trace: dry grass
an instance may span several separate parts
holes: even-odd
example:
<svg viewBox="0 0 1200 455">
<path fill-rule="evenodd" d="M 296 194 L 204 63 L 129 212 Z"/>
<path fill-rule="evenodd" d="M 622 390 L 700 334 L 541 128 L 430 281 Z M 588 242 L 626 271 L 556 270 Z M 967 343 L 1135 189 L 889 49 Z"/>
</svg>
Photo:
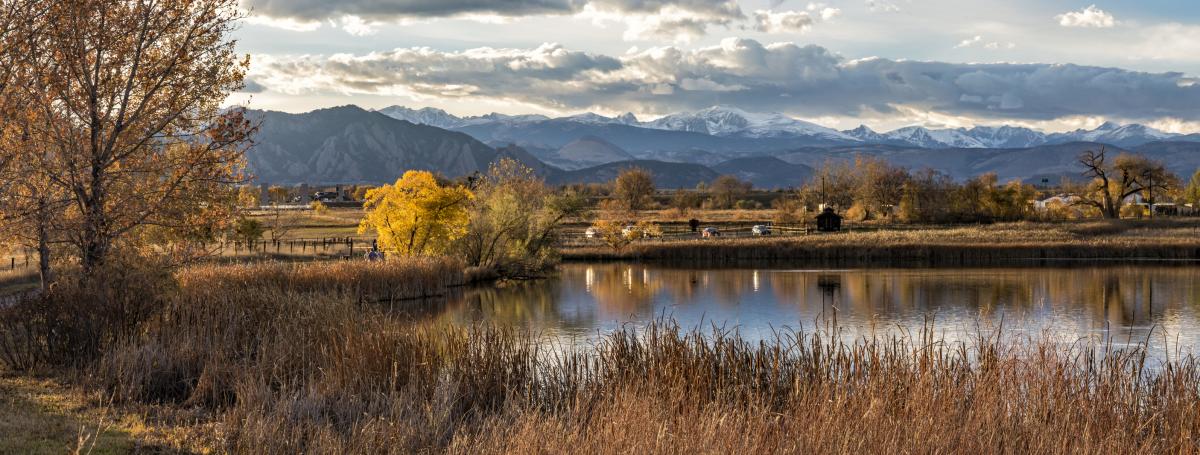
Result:
<svg viewBox="0 0 1200 455">
<path fill-rule="evenodd" d="M 1102 344 L 1063 345 L 1037 339 L 1011 339 L 984 333 L 969 344 L 948 344 L 930 335 L 882 336 L 845 344 L 836 329 L 812 333 L 783 332 L 771 341 L 752 345 L 731 332 L 685 332 L 667 323 L 619 331 L 577 351 L 548 350 L 536 334 L 490 326 L 460 327 L 412 318 L 403 308 L 428 304 L 414 301 L 380 304 L 363 296 L 430 295 L 463 280 L 461 270 L 449 280 L 454 261 L 430 260 L 411 263 L 213 266 L 183 272 L 176 293 L 130 337 L 106 347 L 99 361 L 82 367 L 77 380 L 126 409 L 188 410 L 200 426 L 212 426 L 209 450 L 238 453 L 764 453 L 905 453 L 1135 453 L 1196 452 L 1200 427 L 1200 370 L 1191 356 L 1147 367 L 1144 351 L 1112 351 Z M 387 286 L 364 285 L 376 279 L 391 281 Z"/>
<path fill-rule="evenodd" d="M 1016 261 L 1058 259 L 1150 259 L 1200 260 L 1200 225 L 1189 222 L 1136 223 L 1132 222 L 1094 222 L 1075 224 L 1011 223 L 985 226 L 922 230 L 890 230 L 813 235 L 796 237 L 648 242 L 636 244 L 619 253 L 599 246 L 564 250 L 563 259 L 584 260 L 628 259 L 706 264 L 718 264 L 745 261 L 776 261 L 878 266 L 893 265 L 928 265 L 951 266 L 1007 264 Z"/>
<path fill-rule="evenodd" d="M 246 290 L 271 290 L 304 293 L 350 294 L 367 300 L 398 300 L 431 297 L 441 295 L 449 288 L 466 284 L 465 270 L 459 261 L 447 258 L 414 258 L 391 261 L 370 262 L 366 261 L 329 261 L 302 263 L 290 262 L 262 262 L 232 265 L 207 265 L 192 267 L 178 274 L 178 281 L 188 295 L 219 298 Z"/>
</svg>

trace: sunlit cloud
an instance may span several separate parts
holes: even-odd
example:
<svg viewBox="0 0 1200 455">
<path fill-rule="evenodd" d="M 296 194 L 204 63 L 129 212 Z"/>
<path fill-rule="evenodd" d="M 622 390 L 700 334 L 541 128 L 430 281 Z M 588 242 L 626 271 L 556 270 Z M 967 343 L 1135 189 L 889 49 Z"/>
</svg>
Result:
<svg viewBox="0 0 1200 455">
<path fill-rule="evenodd" d="M 928 112 L 927 122 L 956 123 L 948 119 L 1044 121 L 1083 116 L 1141 119 L 1172 118 L 1187 122 L 1200 121 L 1200 85 L 1180 73 L 1151 73 L 1090 66 L 1038 64 L 971 64 L 890 60 L 881 58 L 847 60 L 819 46 L 784 43 L 764 44 L 754 40 L 730 38 L 715 46 L 687 49 L 671 46 L 635 49 L 616 57 L 548 44 L 529 49 L 481 48 L 450 52 L 424 48 L 405 48 L 359 55 L 299 56 L 256 62 L 250 77 L 274 92 L 293 93 L 404 94 L 445 99 L 507 100 L 562 111 L 605 105 L 609 110 L 656 114 L 728 104 L 754 111 L 778 111 L 800 116 L 904 115 L 908 112 Z"/>
<path fill-rule="evenodd" d="M 1055 17 L 1061 26 L 1068 27 L 1083 27 L 1106 28 L 1114 27 L 1117 23 L 1113 15 L 1096 7 L 1096 5 L 1092 5 L 1079 11 L 1073 11 L 1061 14 Z"/>
</svg>

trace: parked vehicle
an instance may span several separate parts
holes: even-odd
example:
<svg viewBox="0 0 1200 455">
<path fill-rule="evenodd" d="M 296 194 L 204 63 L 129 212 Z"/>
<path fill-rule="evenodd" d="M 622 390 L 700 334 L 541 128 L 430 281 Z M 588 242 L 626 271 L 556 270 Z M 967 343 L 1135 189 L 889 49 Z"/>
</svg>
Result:
<svg viewBox="0 0 1200 455">
<path fill-rule="evenodd" d="M 585 230 L 584 234 L 585 238 L 590 239 L 594 239 L 600 236 L 599 230 L 594 227 L 590 227 Z"/>
<path fill-rule="evenodd" d="M 707 227 L 702 230 L 702 238 L 711 238 L 720 237 L 721 235 L 720 231 L 714 227 Z"/>
<path fill-rule="evenodd" d="M 754 225 L 751 230 L 751 234 L 755 236 L 767 236 L 772 234 L 770 227 L 765 225 Z"/>
</svg>

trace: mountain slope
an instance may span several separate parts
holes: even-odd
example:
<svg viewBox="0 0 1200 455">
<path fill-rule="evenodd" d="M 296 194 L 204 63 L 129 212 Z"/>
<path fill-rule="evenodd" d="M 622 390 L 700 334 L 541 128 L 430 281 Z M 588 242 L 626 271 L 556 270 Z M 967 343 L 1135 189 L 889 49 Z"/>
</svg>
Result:
<svg viewBox="0 0 1200 455">
<path fill-rule="evenodd" d="M 1052 143 L 1085 142 L 1093 142 L 1114 145 L 1120 147 L 1134 147 L 1153 142 L 1172 140 L 1181 136 L 1177 134 L 1167 133 L 1140 124 L 1121 125 L 1111 122 L 1106 122 L 1097 128 L 1089 131 L 1080 129 L 1072 132 L 1051 134 L 1047 136 L 1047 142 Z"/>
<path fill-rule="evenodd" d="M 801 187 L 812 178 L 814 171 L 812 167 L 801 164 L 793 164 L 774 157 L 745 157 L 731 160 L 712 166 L 713 170 L 724 175 L 733 175 L 744 181 L 749 181 L 757 188 L 765 188 L 769 189 Z"/>
<path fill-rule="evenodd" d="M 1112 156 L 1131 150 L 1125 148 L 1090 142 L 1073 142 L 1062 144 L 1049 144 L 1036 147 L 1001 149 L 976 149 L 962 148 L 934 149 L 880 145 L 822 148 L 813 147 L 800 149 L 778 156 L 784 161 L 818 168 L 828 160 L 851 160 L 856 155 L 879 157 L 893 164 L 915 170 L 930 168 L 944 172 L 957 179 L 966 179 L 989 172 L 995 172 L 1001 181 L 1038 179 L 1049 179 L 1049 183 L 1056 183 L 1063 176 L 1079 179 L 1082 169 L 1078 163 L 1078 156 L 1085 151 L 1106 148 Z M 1169 169 L 1179 175 L 1189 175 L 1200 167 L 1200 142 L 1153 142 L 1137 147 L 1136 152 L 1165 163 Z"/>
<path fill-rule="evenodd" d="M 548 163 L 567 170 L 574 170 L 614 162 L 633 160 L 637 158 L 618 147 L 600 138 L 593 136 L 585 136 L 564 146 L 546 159 Z"/>
<path fill-rule="evenodd" d="M 285 184 L 308 183 L 390 183 L 409 169 L 429 170 L 453 177 L 484 170 L 496 155 L 494 150 L 469 136 L 425 125 L 417 125 L 351 106 L 346 106 L 298 114 L 264 111 L 249 111 L 250 118 L 261 120 L 262 126 L 255 138 L 255 146 L 246 153 L 249 169 L 260 183 Z"/>
<path fill-rule="evenodd" d="M 702 165 L 682 163 L 672 163 L 648 160 L 634 160 L 607 164 L 571 171 L 565 171 L 547 179 L 547 183 L 558 184 L 581 183 L 603 183 L 612 181 L 623 171 L 630 168 L 639 168 L 647 170 L 652 174 L 656 186 L 660 188 L 693 188 L 701 182 L 707 183 L 716 178 L 719 174 L 711 169 Z"/>
</svg>

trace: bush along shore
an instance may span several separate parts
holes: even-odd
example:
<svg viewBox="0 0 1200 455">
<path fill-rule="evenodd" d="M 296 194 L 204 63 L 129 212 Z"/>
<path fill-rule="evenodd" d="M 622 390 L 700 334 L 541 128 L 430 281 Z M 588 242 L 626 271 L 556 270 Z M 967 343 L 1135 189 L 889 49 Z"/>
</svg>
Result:
<svg viewBox="0 0 1200 455">
<path fill-rule="evenodd" d="M 647 241 L 632 244 L 620 250 L 600 246 L 565 249 L 562 259 L 576 261 L 632 260 L 679 264 L 713 265 L 766 263 L 775 264 L 821 264 L 847 266 L 979 266 L 1033 264 L 1052 261 L 1200 260 L 1200 230 L 1193 224 L 1162 223 L 1144 224 L 1113 222 L 1078 224 L 1012 223 L 986 226 L 918 231 L 887 231 L 820 234 L 797 237 L 772 237 L 719 240 Z"/>
</svg>

